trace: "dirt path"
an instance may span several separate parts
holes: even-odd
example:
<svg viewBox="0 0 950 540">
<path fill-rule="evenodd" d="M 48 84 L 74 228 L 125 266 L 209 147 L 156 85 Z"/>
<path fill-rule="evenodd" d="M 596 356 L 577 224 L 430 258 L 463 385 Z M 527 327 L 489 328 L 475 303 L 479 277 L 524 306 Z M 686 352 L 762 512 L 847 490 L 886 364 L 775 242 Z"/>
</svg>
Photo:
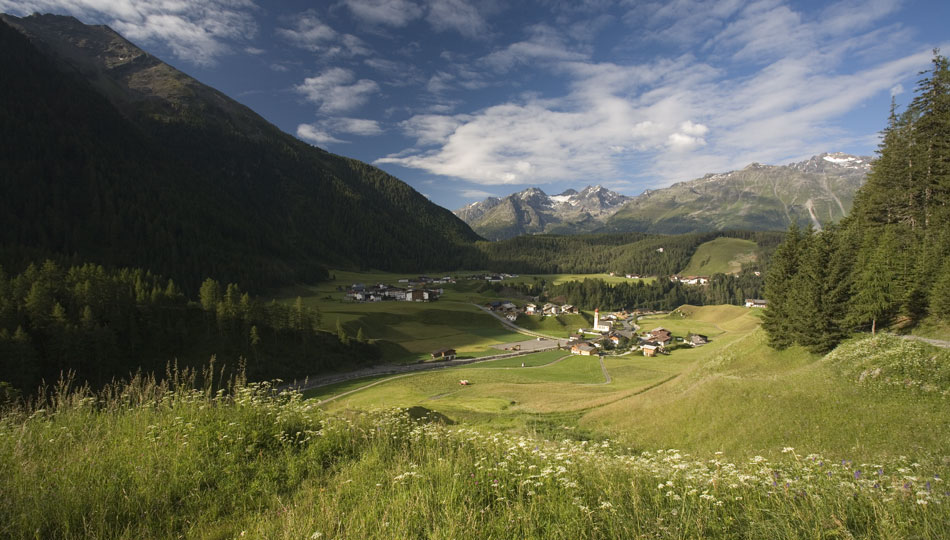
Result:
<svg viewBox="0 0 950 540">
<path fill-rule="evenodd" d="M 930 338 L 926 338 L 918 336 L 902 335 L 902 339 L 921 341 L 938 347 L 945 348 L 950 348 L 950 341 L 945 340 L 941 340 Z"/>
<path fill-rule="evenodd" d="M 605 378 L 605 384 L 609 384 L 613 381 L 609 373 L 605 364 L 603 356 L 599 356 L 599 360 L 602 371 Z"/>
</svg>

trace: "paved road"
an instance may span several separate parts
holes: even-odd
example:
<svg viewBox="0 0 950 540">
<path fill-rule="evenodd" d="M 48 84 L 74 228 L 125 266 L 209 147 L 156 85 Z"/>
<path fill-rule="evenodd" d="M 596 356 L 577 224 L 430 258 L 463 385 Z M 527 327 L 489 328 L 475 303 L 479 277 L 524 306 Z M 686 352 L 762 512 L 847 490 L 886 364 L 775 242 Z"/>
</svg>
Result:
<svg viewBox="0 0 950 540">
<path fill-rule="evenodd" d="M 461 366 L 481 362 L 525 355 L 537 352 L 557 349 L 556 341 L 546 348 L 540 348 L 529 351 L 519 351 L 482 357 L 444 361 L 439 361 L 405 365 L 387 364 L 382 364 L 343 373 L 324 375 L 311 378 L 301 382 L 296 382 L 282 386 L 280 389 L 291 389 L 302 391 L 362 378 L 392 374 L 409 374 L 417 372 Z"/>
<path fill-rule="evenodd" d="M 503 325 L 519 333 L 535 337 L 540 337 L 546 339 L 556 340 L 565 338 L 559 338 L 543 334 L 526 329 L 516 325 L 505 317 L 501 316 L 489 309 L 477 304 L 473 303 L 471 304 L 499 320 Z"/>
</svg>

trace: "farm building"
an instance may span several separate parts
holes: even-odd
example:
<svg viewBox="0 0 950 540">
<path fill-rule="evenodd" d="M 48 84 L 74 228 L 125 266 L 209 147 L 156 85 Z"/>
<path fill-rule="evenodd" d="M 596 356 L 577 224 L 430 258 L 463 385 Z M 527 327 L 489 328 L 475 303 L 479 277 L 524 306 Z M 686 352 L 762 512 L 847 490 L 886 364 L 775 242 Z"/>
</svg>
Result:
<svg viewBox="0 0 950 540">
<path fill-rule="evenodd" d="M 708 343 L 708 337 L 704 335 L 696 334 L 692 334 L 689 339 L 690 345 L 694 347 L 704 345 Z"/>
<path fill-rule="evenodd" d="M 571 349 L 571 353 L 573 354 L 589 356 L 593 354 L 596 349 L 597 348 L 586 342 L 580 342 L 574 344 Z"/>
<path fill-rule="evenodd" d="M 650 343 L 646 343 L 642 345 L 643 355 L 646 357 L 652 357 L 656 356 L 659 345 Z"/>
<path fill-rule="evenodd" d="M 432 360 L 454 360 L 456 356 L 456 350 L 449 348 L 443 348 L 435 351 L 431 353 Z"/>
</svg>

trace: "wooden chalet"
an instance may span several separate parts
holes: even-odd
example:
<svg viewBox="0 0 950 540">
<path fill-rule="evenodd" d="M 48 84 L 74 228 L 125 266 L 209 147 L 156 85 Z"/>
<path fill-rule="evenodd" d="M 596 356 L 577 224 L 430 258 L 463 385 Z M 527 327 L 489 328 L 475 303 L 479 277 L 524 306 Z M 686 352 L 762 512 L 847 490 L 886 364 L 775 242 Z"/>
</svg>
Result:
<svg viewBox="0 0 950 540">
<path fill-rule="evenodd" d="M 435 351 L 431 353 L 431 358 L 434 360 L 454 360 L 457 354 L 455 349 L 449 348 L 443 348 Z"/>
</svg>

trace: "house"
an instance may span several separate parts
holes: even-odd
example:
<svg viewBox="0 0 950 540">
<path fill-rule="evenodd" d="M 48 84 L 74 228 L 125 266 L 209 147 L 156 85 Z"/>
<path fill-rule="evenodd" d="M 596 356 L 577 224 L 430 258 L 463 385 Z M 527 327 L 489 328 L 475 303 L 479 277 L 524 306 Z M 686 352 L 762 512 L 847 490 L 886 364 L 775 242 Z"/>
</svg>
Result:
<svg viewBox="0 0 950 540">
<path fill-rule="evenodd" d="M 644 357 L 655 357 L 659 348 L 660 348 L 658 344 L 646 343 L 641 346 L 643 353 Z"/>
<path fill-rule="evenodd" d="M 620 341 L 620 336 L 616 334 L 611 334 L 613 335 L 608 336 L 608 340 L 615 346 L 619 345 Z"/>
<path fill-rule="evenodd" d="M 708 343 L 708 337 L 704 335 L 696 334 L 692 334 L 689 339 L 690 345 L 694 347 L 704 345 Z"/>
<path fill-rule="evenodd" d="M 514 310 L 518 307 L 514 304 L 506 301 L 500 305 L 500 309 L 505 311 L 509 311 Z"/>
<path fill-rule="evenodd" d="M 514 311 L 509 311 L 511 312 L 506 313 L 505 318 L 511 322 L 515 322 L 516 321 L 518 317 L 518 313 Z"/>
<path fill-rule="evenodd" d="M 767 300 L 759 299 L 745 299 L 745 307 L 754 308 L 763 308 L 767 307 Z"/>
<path fill-rule="evenodd" d="M 635 331 L 631 330 L 618 330 L 613 333 L 619 336 L 628 340 L 633 340 L 636 335 Z"/>
<path fill-rule="evenodd" d="M 672 340 L 672 336 L 671 332 L 661 327 L 658 327 L 654 329 L 649 331 L 649 337 L 651 341 L 655 342 L 662 347 L 664 347 L 669 344 Z"/>
<path fill-rule="evenodd" d="M 431 353 L 431 358 L 434 360 L 454 360 L 456 356 L 456 350 L 449 348 L 443 348 L 435 351 Z"/>
<path fill-rule="evenodd" d="M 564 304 L 566 305 L 561 306 L 560 311 L 563 314 L 574 314 L 578 313 L 578 309 L 574 306 L 569 304 Z"/>
<path fill-rule="evenodd" d="M 546 303 L 542 308 L 542 312 L 544 316 L 556 316 L 559 311 L 559 307 L 555 305 L 550 303 Z"/>
<path fill-rule="evenodd" d="M 578 342 L 573 345 L 571 349 L 571 353 L 573 354 L 589 356 L 593 354 L 596 350 L 596 348 L 590 344 L 586 342 Z"/>
<path fill-rule="evenodd" d="M 525 314 L 531 315 L 536 314 L 537 310 L 537 306 L 538 305 L 531 303 L 525 305 L 524 310 Z"/>
<path fill-rule="evenodd" d="M 568 341 L 571 342 L 576 342 L 582 339 L 583 335 L 579 333 L 573 333 L 575 334 L 570 334 L 569 337 Z"/>
<path fill-rule="evenodd" d="M 426 300 L 426 296 L 423 290 L 407 290 L 405 293 L 405 300 L 410 301 L 421 302 Z"/>
</svg>

